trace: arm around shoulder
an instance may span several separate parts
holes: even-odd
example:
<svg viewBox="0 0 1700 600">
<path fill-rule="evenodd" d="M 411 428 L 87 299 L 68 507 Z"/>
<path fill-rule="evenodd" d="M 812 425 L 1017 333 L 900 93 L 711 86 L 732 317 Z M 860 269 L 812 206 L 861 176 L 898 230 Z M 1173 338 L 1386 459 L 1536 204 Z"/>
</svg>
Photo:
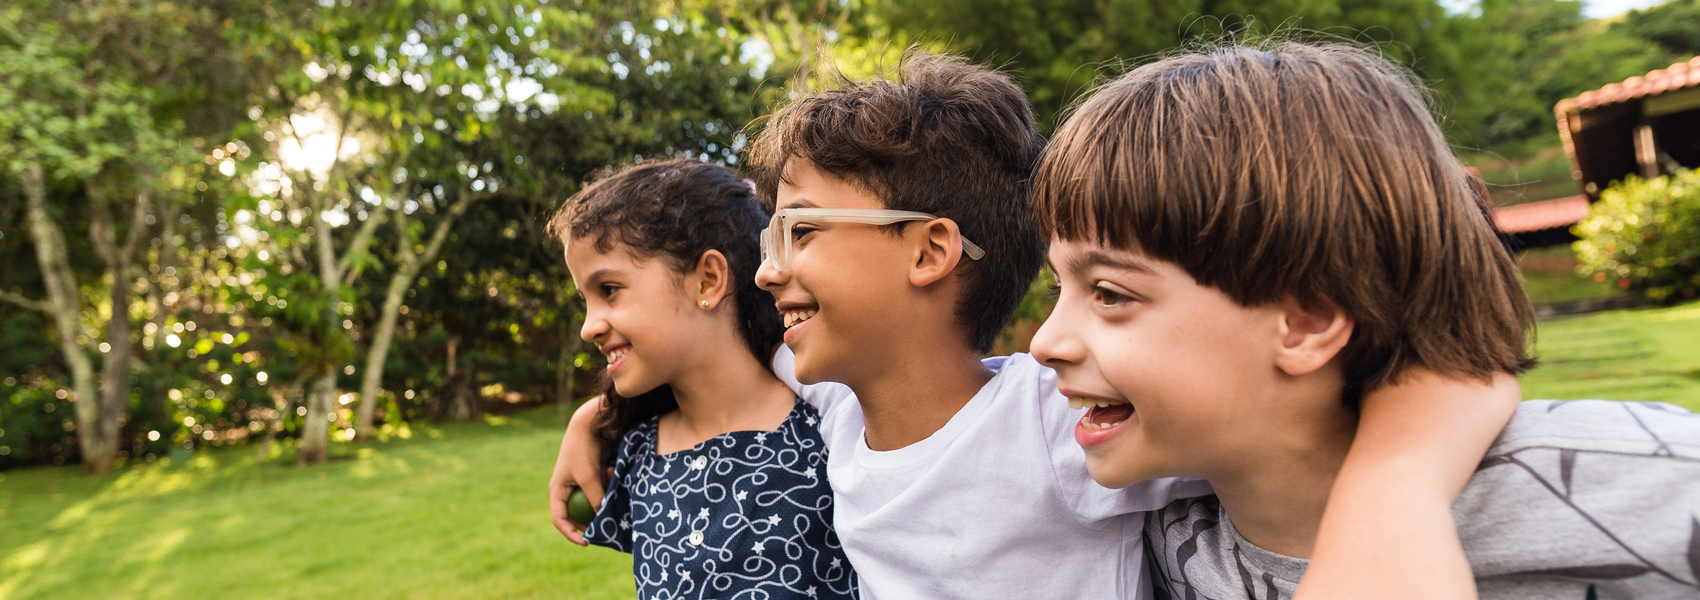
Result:
<svg viewBox="0 0 1700 600">
<path fill-rule="evenodd" d="M 1357 435 L 1333 486 L 1308 570 L 1296 597 L 1303 600 L 1330 598 L 1476 598 L 1474 579 L 1458 538 L 1451 511 L 1453 503 L 1518 405 L 1522 395 L 1515 377 L 1500 372 L 1490 381 L 1451 378 L 1415 369 L 1393 384 L 1364 395 Z"/>
</svg>

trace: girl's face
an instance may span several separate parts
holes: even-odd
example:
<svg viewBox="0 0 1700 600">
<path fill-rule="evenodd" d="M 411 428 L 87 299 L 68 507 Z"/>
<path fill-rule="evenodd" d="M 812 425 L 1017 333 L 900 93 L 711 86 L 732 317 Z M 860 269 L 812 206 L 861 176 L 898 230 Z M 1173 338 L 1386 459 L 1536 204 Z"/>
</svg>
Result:
<svg viewBox="0 0 1700 600">
<path fill-rule="evenodd" d="M 663 258 L 640 259 L 621 243 L 605 253 L 598 250 L 593 239 L 573 238 L 566 245 L 566 260 L 574 282 L 586 302 L 586 314 L 580 337 L 596 345 L 607 359 L 607 369 L 617 392 L 630 398 L 674 381 L 683 365 L 693 364 L 690 354 L 701 347 L 712 319 L 687 290 L 686 277 L 674 272 Z"/>
</svg>

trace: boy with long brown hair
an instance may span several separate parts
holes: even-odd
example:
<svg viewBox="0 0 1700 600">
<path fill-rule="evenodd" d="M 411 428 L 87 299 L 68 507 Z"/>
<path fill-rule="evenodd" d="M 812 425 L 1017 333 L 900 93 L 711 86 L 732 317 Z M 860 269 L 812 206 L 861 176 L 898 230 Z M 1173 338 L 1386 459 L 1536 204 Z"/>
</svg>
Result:
<svg viewBox="0 0 1700 600">
<path fill-rule="evenodd" d="M 1317 550 L 1329 488 L 1357 440 L 1367 435 L 1375 395 L 1420 368 L 1451 377 L 1484 379 L 1531 366 L 1524 342 L 1532 317 L 1511 255 L 1501 244 L 1463 167 L 1451 152 L 1409 72 L 1354 46 L 1273 42 L 1190 51 L 1138 68 L 1096 91 L 1059 131 L 1036 174 L 1035 207 L 1061 287 L 1059 304 L 1033 341 L 1034 356 L 1056 370 L 1063 395 L 1093 404 L 1077 435 L 1094 478 L 1108 487 L 1173 476 L 1208 478 L 1216 493 L 1173 502 L 1148 516 L 1145 531 L 1162 597 L 1285 599 L 1293 594 Z M 1484 598 L 1692 598 L 1700 591 L 1700 418 L 1674 406 L 1646 403 L 1533 401 L 1522 403 L 1463 490 L 1454 508 L 1457 531 Z"/>
<path fill-rule="evenodd" d="M 813 385 L 800 392 L 820 413 L 835 501 L 835 525 L 868 598 L 1144 598 L 1151 588 L 1142 567 L 1144 511 L 1209 491 L 1203 481 L 1168 478 L 1113 491 L 1091 482 L 1073 432 L 1084 411 L 1061 404 L 1053 373 L 1024 354 L 983 360 L 1041 266 L 1045 245 L 1032 219 L 1030 176 L 1044 144 L 1022 90 L 1006 76 L 953 57 L 909 53 L 892 80 L 849 81 L 794 101 L 771 117 L 752 145 L 749 161 L 762 196 L 776 204 L 757 281 L 772 293 L 788 329 L 779 355 L 774 370 Z M 1365 506 L 1359 498 L 1423 499 L 1414 510 L 1443 513 L 1452 495 L 1516 399 L 1515 384 L 1494 387 L 1429 377 L 1368 394 L 1366 405 L 1390 408 L 1363 422 L 1367 443 L 1354 458 L 1369 464 L 1408 464 L 1420 485 L 1381 487 L 1364 478 L 1343 487 L 1346 506 Z M 1420 578 L 1394 576 L 1407 565 L 1457 547 L 1449 534 L 1400 549 L 1367 570 L 1368 586 L 1323 588 L 1347 597 L 1357 591 L 1444 595 L 1468 586 L 1467 572 L 1419 569 Z M 1447 422 L 1410 428 L 1400 412 L 1413 396 L 1455 399 L 1456 413 L 1491 425 L 1464 429 L 1463 441 L 1428 434 L 1452 431 Z M 596 493 L 596 468 L 579 442 L 588 419 L 575 418 L 564 444 L 555 487 L 581 485 Z M 1400 511 L 1371 512 L 1331 537 L 1340 547 L 1371 556 L 1388 538 L 1370 520 L 1404 518 Z"/>
</svg>

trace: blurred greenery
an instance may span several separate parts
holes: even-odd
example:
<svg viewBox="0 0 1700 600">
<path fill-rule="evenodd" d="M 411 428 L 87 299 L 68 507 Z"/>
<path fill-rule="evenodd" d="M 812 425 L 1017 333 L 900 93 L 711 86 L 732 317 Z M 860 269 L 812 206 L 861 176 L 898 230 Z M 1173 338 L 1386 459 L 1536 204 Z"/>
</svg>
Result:
<svg viewBox="0 0 1700 600">
<path fill-rule="evenodd" d="M 1534 305 L 1572 302 L 1582 300 L 1624 296 L 1628 293 L 1594 274 L 1583 272 L 1573 249 L 1568 245 L 1560 245 L 1523 252 L 1519 257 L 1519 265 L 1525 291 Z"/>
<path fill-rule="evenodd" d="M 1602 398 L 1616 400 L 1664 401 L 1700 412 L 1700 353 L 1694 352 L 1694 340 L 1700 339 L 1700 303 L 1691 302 L 1677 306 L 1620 310 L 1551 320 L 1538 324 L 1536 349 L 1542 364 L 1520 378 L 1525 398 L 1558 399 Z"/>
<path fill-rule="evenodd" d="M 545 486 L 560 439 L 552 409 L 539 409 L 470 423 L 413 427 L 411 439 L 336 447 L 328 464 L 299 468 L 254 463 L 252 449 L 222 448 L 197 452 L 184 463 L 162 461 L 89 477 L 70 467 L 51 467 L 0 473 L 0 597 L 15 599 L 126 598 L 508 598 L 512 597 L 633 598 L 630 556 L 606 549 L 573 546 L 550 527 Z M 293 448 L 275 448 L 287 460 Z"/>
<path fill-rule="evenodd" d="M 1581 239 L 1575 245 L 1576 254 L 1586 268 L 1626 289 L 1655 301 L 1675 301 L 1695 298 L 1700 292 L 1700 197 L 1700 175 L 1690 170 L 1677 170 L 1667 175 L 1648 179 L 1631 175 L 1607 188 L 1590 210 L 1590 215 L 1573 229 Z"/>
</svg>

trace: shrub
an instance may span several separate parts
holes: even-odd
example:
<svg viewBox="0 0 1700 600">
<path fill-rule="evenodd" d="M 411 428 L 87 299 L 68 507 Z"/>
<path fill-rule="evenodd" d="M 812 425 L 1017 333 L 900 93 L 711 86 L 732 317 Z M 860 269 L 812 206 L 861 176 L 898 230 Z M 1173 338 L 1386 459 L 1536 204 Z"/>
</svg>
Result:
<svg viewBox="0 0 1700 600">
<path fill-rule="evenodd" d="M 1630 176 L 1605 190 L 1592 208 L 1590 216 L 1576 226 L 1575 231 L 1581 239 L 1573 245 L 1584 269 L 1592 270 L 1599 281 L 1612 280 L 1620 287 L 1658 301 L 1672 301 L 1695 297 L 1700 290 L 1700 176 L 1688 169 L 1651 179 Z"/>
</svg>

